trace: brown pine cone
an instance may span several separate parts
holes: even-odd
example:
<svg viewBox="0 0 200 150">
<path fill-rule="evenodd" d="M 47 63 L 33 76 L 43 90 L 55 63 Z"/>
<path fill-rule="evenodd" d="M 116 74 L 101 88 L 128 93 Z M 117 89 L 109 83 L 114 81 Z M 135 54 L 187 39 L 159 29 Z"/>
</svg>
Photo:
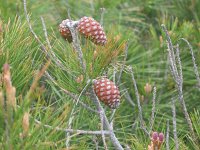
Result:
<svg viewBox="0 0 200 150">
<path fill-rule="evenodd" d="M 81 18 L 77 27 L 78 31 L 82 34 L 87 38 L 88 38 L 97 45 L 105 45 L 107 41 L 105 33 L 103 29 L 100 24 L 100 23 L 97 22 L 97 21 L 90 17 L 84 17 L 82 18 Z"/>
<path fill-rule="evenodd" d="M 118 87 L 113 83 L 115 82 L 113 82 L 108 79 L 104 77 L 101 78 L 94 81 L 94 90 L 96 94 L 100 101 L 101 101 L 106 105 L 110 107 L 111 109 L 115 109 L 119 106 L 120 102 L 120 93 Z"/>
<path fill-rule="evenodd" d="M 71 43 L 72 41 L 72 37 L 71 33 L 69 29 L 66 25 L 68 22 L 72 22 L 72 20 L 66 19 L 67 20 L 63 20 L 61 24 L 59 25 L 59 29 L 61 36 L 69 42 Z"/>
</svg>

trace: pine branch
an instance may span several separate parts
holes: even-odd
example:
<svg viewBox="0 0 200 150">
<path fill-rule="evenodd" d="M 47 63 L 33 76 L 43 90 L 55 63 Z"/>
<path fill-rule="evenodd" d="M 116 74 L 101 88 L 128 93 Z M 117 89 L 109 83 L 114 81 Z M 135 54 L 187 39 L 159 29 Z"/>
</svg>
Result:
<svg viewBox="0 0 200 150">
<path fill-rule="evenodd" d="M 61 68 L 63 70 L 67 71 L 70 75 L 75 76 L 69 72 L 72 72 L 68 70 L 61 62 L 56 56 L 54 52 L 53 53 L 53 49 L 50 43 L 50 40 L 49 40 L 47 31 L 45 23 L 43 17 L 40 17 L 41 19 L 42 24 L 45 37 L 46 41 L 47 41 L 47 45 L 48 45 L 50 51 L 45 50 L 45 53 L 49 59 L 50 57 L 52 61 L 53 60 L 57 66 Z"/>
<path fill-rule="evenodd" d="M 135 103 L 133 101 L 128 91 L 129 90 L 125 88 L 127 87 L 121 86 L 121 88 L 125 90 L 124 94 L 125 100 L 127 100 L 130 105 L 134 107 L 135 107 Z"/>
<path fill-rule="evenodd" d="M 103 131 L 91 131 L 83 130 L 69 129 L 62 128 L 58 127 L 54 127 L 46 124 L 44 124 L 40 121 L 36 119 L 34 119 L 35 123 L 36 123 L 45 127 L 53 130 L 67 132 L 71 133 L 84 134 L 99 135 L 103 134 L 102 133 L 102 132 L 106 135 L 109 135 L 110 133 L 110 131 L 103 130 Z"/>
<path fill-rule="evenodd" d="M 79 62 L 84 72 L 86 71 L 86 65 L 84 61 L 82 50 L 80 44 L 79 37 L 78 39 L 78 34 L 76 28 L 79 22 L 80 21 L 70 21 L 72 22 L 68 22 L 66 25 L 69 29 L 71 33 L 72 37 L 72 41 L 74 49 L 78 55 Z"/>
<path fill-rule="evenodd" d="M 99 112 L 101 122 L 101 126 L 102 136 L 101 134 L 102 138 L 104 147 L 105 150 L 108 150 L 107 143 L 106 145 L 105 135 L 103 131 L 104 127 L 104 122 L 103 113 L 101 112 Z"/>
<path fill-rule="evenodd" d="M 183 83 L 182 78 L 182 69 L 181 71 L 182 66 L 181 66 L 180 62 L 178 63 L 179 67 L 179 74 L 178 72 L 176 63 L 176 59 L 175 56 L 173 47 L 172 42 L 170 38 L 169 34 L 164 24 L 161 24 L 162 28 L 165 33 L 167 40 L 168 52 L 169 56 L 171 73 L 174 80 L 176 84 L 176 87 L 178 91 L 179 101 L 181 105 L 183 113 L 185 117 L 186 121 L 188 125 L 193 138 L 195 138 L 195 135 L 191 120 L 188 113 L 184 99 L 183 95 L 182 84 Z M 178 60 L 180 60 L 180 56 L 178 54 L 176 57 L 178 57 Z"/>
<path fill-rule="evenodd" d="M 196 60 L 194 54 L 193 49 L 191 45 L 186 39 L 182 38 L 179 40 L 183 40 L 185 43 L 186 41 L 186 43 L 188 46 L 190 50 L 190 52 L 192 59 L 193 64 L 194 72 L 195 73 L 198 84 L 199 89 L 200 87 L 200 78 L 197 65 L 196 62 Z"/>
<path fill-rule="evenodd" d="M 177 150 L 179 149 L 178 139 L 177 135 L 176 122 L 176 114 L 175 101 L 173 97 L 172 99 L 172 107 L 173 121 L 173 130 L 174 138 L 176 149 Z"/>
<path fill-rule="evenodd" d="M 111 125 L 110 125 L 108 120 L 105 114 L 104 110 L 95 94 L 93 87 L 90 91 L 91 96 L 90 94 L 91 99 L 95 104 L 99 113 L 102 113 L 103 118 L 105 127 L 110 131 L 110 138 L 112 143 L 116 150 L 123 150 L 123 148 L 118 140 L 115 135 Z"/>
<path fill-rule="evenodd" d="M 131 66 L 129 69 L 131 74 L 133 85 L 134 85 L 135 93 L 137 101 L 138 108 L 139 112 L 139 115 L 140 125 L 144 132 L 150 137 L 150 134 L 147 130 L 144 124 L 143 116 L 142 113 L 142 109 L 140 103 L 139 93 L 137 87 L 136 81 L 134 77 L 133 69 Z"/>
<path fill-rule="evenodd" d="M 101 16 L 100 23 L 103 28 L 103 22 L 104 16 L 106 9 L 104 8 L 100 8 L 101 14 Z"/>
<path fill-rule="evenodd" d="M 166 138 L 166 150 L 170 150 L 169 143 L 169 131 L 170 133 L 169 124 L 169 118 L 167 121 L 167 125 Z"/>
</svg>

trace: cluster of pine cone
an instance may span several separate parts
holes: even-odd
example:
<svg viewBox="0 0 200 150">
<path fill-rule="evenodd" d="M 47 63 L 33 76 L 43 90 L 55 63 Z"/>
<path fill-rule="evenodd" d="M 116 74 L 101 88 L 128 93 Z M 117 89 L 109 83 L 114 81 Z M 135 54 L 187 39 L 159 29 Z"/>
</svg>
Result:
<svg viewBox="0 0 200 150">
<path fill-rule="evenodd" d="M 118 88 L 115 84 L 115 83 L 104 77 L 102 77 L 95 80 L 94 79 L 93 85 L 94 91 L 99 100 L 112 109 L 116 109 L 119 106 L 120 102 L 120 93 Z M 86 38 L 92 41 L 94 44 L 103 46 L 105 45 L 107 41 L 105 33 L 102 26 L 97 21 L 90 17 L 83 17 L 78 21 L 78 25 L 76 26 L 76 30 Z M 73 23 L 73 21 L 69 19 L 65 19 L 67 20 L 63 20 L 61 24 L 59 25 L 59 29 L 61 36 L 69 42 L 72 42 L 72 37 L 71 32 L 67 25 L 68 24 Z"/>
<path fill-rule="evenodd" d="M 102 26 L 97 21 L 90 17 L 82 17 L 78 22 L 78 24 L 76 28 L 79 32 L 79 33 L 83 35 L 97 45 L 105 45 L 107 41 L 105 33 Z M 61 24 L 59 26 L 59 30 L 63 38 L 64 38 L 69 41 L 67 42 L 72 42 L 72 36 L 70 30 L 67 26 L 68 23 L 72 23 L 73 21 L 69 19 L 65 19 L 67 20 L 63 20 Z"/>
</svg>

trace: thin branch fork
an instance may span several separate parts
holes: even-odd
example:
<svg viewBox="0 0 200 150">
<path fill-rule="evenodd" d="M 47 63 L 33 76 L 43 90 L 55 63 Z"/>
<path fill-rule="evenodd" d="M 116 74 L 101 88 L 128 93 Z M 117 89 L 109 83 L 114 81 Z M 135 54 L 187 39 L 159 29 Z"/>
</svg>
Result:
<svg viewBox="0 0 200 150">
<path fill-rule="evenodd" d="M 114 130 L 113 132 L 113 128 L 110 124 L 107 117 L 106 118 L 105 112 L 98 99 L 95 94 L 93 87 L 90 91 L 90 96 L 97 108 L 98 112 L 102 112 L 101 113 L 103 117 L 103 121 L 105 122 L 103 122 L 106 128 L 109 130 L 110 134 L 109 133 L 111 141 L 116 150 L 123 150 L 123 148 L 120 143 L 116 136 L 115 135 Z"/>
</svg>

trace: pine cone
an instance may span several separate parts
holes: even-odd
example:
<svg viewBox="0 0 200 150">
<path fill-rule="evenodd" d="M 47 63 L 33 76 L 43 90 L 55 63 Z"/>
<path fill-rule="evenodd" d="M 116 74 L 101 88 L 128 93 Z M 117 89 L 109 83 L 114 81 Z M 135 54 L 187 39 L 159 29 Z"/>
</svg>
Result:
<svg viewBox="0 0 200 150">
<path fill-rule="evenodd" d="M 103 29 L 99 23 L 97 21 L 90 17 L 84 17 L 82 18 L 81 18 L 77 27 L 78 31 L 82 34 L 87 38 L 88 38 L 97 45 L 105 45 L 107 41 L 106 36 Z"/>
<path fill-rule="evenodd" d="M 63 38 L 69 40 L 67 41 L 71 43 L 72 41 L 72 37 L 71 33 L 69 29 L 66 25 L 68 22 L 73 22 L 71 20 L 67 19 L 65 21 L 64 19 L 60 25 L 59 24 L 59 29 L 60 33 Z"/>
<path fill-rule="evenodd" d="M 94 81 L 94 90 L 96 94 L 100 101 L 101 101 L 106 105 L 110 107 L 111 109 L 115 109 L 119 106 L 120 102 L 120 94 L 119 90 L 113 82 L 108 79 L 103 77 L 103 78 L 98 79 Z"/>
</svg>

